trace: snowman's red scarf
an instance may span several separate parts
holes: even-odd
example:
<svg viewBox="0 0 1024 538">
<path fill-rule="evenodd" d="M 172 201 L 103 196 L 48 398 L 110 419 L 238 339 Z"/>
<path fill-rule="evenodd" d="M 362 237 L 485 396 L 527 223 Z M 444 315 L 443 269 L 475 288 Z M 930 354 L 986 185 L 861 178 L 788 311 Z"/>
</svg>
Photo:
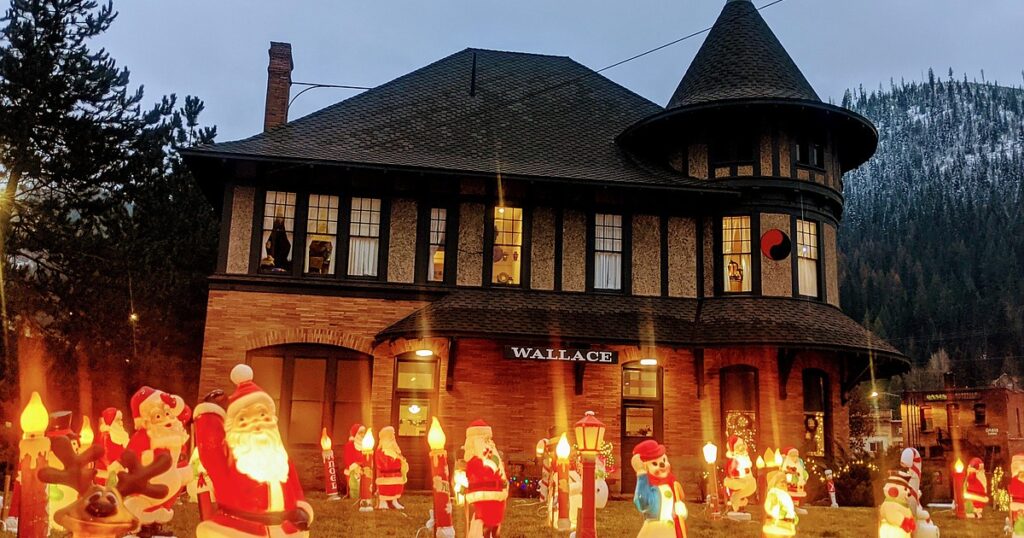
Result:
<svg viewBox="0 0 1024 538">
<path fill-rule="evenodd" d="M 658 477 L 648 472 L 648 481 L 652 486 L 657 487 L 664 485 L 672 488 L 676 480 L 673 473 L 669 473 L 664 477 Z"/>
</svg>

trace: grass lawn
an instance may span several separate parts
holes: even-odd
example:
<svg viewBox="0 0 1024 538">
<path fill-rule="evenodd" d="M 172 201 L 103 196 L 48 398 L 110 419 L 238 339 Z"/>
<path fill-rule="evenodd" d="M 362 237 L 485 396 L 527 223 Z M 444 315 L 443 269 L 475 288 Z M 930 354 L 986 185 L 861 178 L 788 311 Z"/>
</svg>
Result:
<svg viewBox="0 0 1024 538">
<path fill-rule="evenodd" d="M 406 511 L 377 511 L 370 513 L 359 513 L 354 503 L 347 501 L 327 502 L 323 494 L 314 493 L 309 498 L 317 514 L 311 532 L 311 537 L 340 538 L 415 537 L 417 530 L 427 521 L 432 498 L 423 494 L 410 494 L 402 497 Z M 798 527 L 798 537 L 831 538 L 869 538 L 877 536 L 876 511 L 870 508 L 852 508 L 832 509 L 821 507 L 809 507 L 809 514 L 801 517 Z M 559 533 L 544 526 L 540 505 L 525 499 L 511 499 L 502 532 L 502 538 L 526 538 L 565 537 L 568 533 Z M 690 503 L 687 524 L 689 538 L 727 537 L 732 538 L 760 538 L 760 512 L 755 510 L 753 522 L 741 523 L 727 521 L 711 522 L 704 516 L 703 505 Z M 933 514 L 944 538 L 1001 538 L 1005 513 L 987 512 L 984 520 L 957 521 L 949 512 Z M 598 535 L 604 537 L 636 537 L 642 522 L 630 501 L 610 501 L 607 508 L 597 511 Z M 197 505 L 187 504 L 177 506 L 173 527 L 181 538 L 193 537 L 197 518 Z M 464 527 L 456 523 L 457 536 L 465 537 Z M 464 517 L 461 508 L 456 508 L 456 519 Z M 423 530 L 418 536 L 425 538 L 428 534 Z"/>
</svg>

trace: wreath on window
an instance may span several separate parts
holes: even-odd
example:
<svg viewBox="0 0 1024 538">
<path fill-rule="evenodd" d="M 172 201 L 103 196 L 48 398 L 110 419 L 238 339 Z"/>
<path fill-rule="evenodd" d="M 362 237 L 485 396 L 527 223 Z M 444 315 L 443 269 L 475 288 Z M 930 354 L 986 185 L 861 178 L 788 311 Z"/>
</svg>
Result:
<svg viewBox="0 0 1024 538">
<path fill-rule="evenodd" d="M 805 419 L 805 428 L 806 436 L 809 440 L 813 433 L 817 432 L 819 425 L 817 418 L 814 416 L 806 416 Z"/>
<path fill-rule="evenodd" d="M 512 279 L 511 275 L 505 272 L 500 272 L 497 276 L 498 283 L 503 284 L 507 284 L 511 283 Z"/>
</svg>

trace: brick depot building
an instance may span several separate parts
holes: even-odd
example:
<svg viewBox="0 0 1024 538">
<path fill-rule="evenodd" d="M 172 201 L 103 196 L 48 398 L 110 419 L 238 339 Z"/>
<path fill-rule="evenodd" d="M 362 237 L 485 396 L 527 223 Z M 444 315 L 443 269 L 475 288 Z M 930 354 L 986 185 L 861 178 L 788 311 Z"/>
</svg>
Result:
<svg viewBox="0 0 1024 538">
<path fill-rule="evenodd" d="M 664 109 L 566 57 L 467 49 L 305 117 L 286 121 L 292 63 L 290 45 L 271 44 L 265 131 L 250 138 L 187 151 L 188 163 L 222 215 L 220 258 L 211 279 L 200 392 L 226 387 L 231 366 L 243 360 L 254 366 L 258 382 L 277 398 L 283 435 L 294 448 L 315 447 L 323 426 L 340 442 L 353 422 L 395 427 L 410 463 L 412 486 L 425 485 L 427 428 L 435 415 L 447 429 L 450 450 L 461 446 L 465 425 L 479 417 L 493 425 L 497 444 L 511 461 L 532 459 L 533 445 L 553 427 L 562 432 L 591 409 L 605 423 L 620 463 L 644 437 L 665 442 L 677 467 L 698 469 L 700 446 L 736 433 L 760 449 L 794 444 L 810 454 L 826 454 L 849 440 L 846 395 L 867 373 L 871 358 L 878 376 L 906 369 L 903 355 L 840 312 L 836 236 L 843 207 L 842 174 L 864 163 L 874 153 L 878 134 L 866 118 L 822 102 L 749 0 L 730 0 Z M 635 480 L 628 465 L 613 477 L 628 492 Z"/>
</svg>

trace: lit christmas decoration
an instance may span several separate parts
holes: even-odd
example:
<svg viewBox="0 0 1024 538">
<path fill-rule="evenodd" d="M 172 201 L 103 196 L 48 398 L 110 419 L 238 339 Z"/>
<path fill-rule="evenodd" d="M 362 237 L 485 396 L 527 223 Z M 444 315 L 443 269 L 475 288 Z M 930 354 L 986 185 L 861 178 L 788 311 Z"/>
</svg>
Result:
<svg viewBox="0 0 1024 538">
<path fill-rule="evenodd" d="M 33 391 L 29 401 L 20 417 L 20 423 L 23 434 L 19 446 L 19 466 L 20 484 L 18 518 L 18 537 L 43 538 L 48 535 L 49 529 L 47 510 L 47 486 L 38 477 L 38 470 L 46 465 L 52 442 L 44 434 L 49 421 L 49 415 L 38 393 Z"/>
<path fill-rule="evenodd" d="M 509 487 L 505 466 L 493 441 L 491 427 L 481 420 L 476 420 L 467 428 L 464 449 L 466 484 L 465 502 L 471 507 L 471 517 L 467 532 L 467 536 L 498 536 L 505 513 L 505 506 Z"/>
<path fill-rule="evenodd" d="M 378 500 L 377 509 L 384 510 L 391 508 L 401 510 L 405 507 L 398 501 L 404 491 L 404 485 L 407 480 L 408 464 L 399 447 L 396 438 L 396 433 L 393 427 L 388 426 L 381 429 L 379 433 L 379 444 L 374 456 L 375 482 L 377 488 Z"/>
<path fill-rule="evenodd" d="M 563 432 L 555 449 L 557 460 L 557 470 L 555 479 L 557 486 L 557 517 L 552 519 L 554 529 L 562 531 L 569 530 L 572 526 L 570 520 L 569 513 L 570 509 L 569 492 L 569 464 L 570 446 L 566 436 Z"/>
<path fill-rule="evenodd" d="M 679 483 L 671 472 L 671 466 L 667 459 L 665 447 L 653 440 L 644 440 L 633 449 L 632 465 L 637 474 L 637 481 L 634 496 L 634 504 L 644 517 L 644 523 L 637 537 L 666 538 L 686 537 L 685 521 L 687 510 L 684 502 L 685 496 Z"/>
<path fill-rule="evenodd" d="M 200 522 L 196 529 L 197 538 L 288 536 L 294 538 L 306 538 L 314 517 L 313 509 L 305 500 L 296 470 L 289 457 L 279 431 L 276 404 L 273 398 L 253 381 L 254 373 L 249 365 L 239 364 L 232 369 L 230 378 L 237 388 L 227 399 L 227 408 L 221 406 L 226 396 L 220 391 L 211 392 L 196 408 L 195 431 L 201 462 L 207 473 L 217 497 L 217 511 L 210 519 Z"/>
<path fill-rule="evenodd" d="M 901 471 L 890 474 L 883 487 L 884 499 L 879 508 L 879 538 L 910 538 L 916 527 L 915 519 L 908 505 L 908 501 L 911 496 L 911 487 L 907 480 L 909 474 Z"/>
<path fill-rule="evenodd" d="M 367 428 L 360 444 L 360 449 L 363 459 L 361 470 L 361 474 L 359 494 L 359 512 L 369 512 L 373 511 L 373 494 L 372 490 L 373 472 L 373 457 L 375 442 L 371 429 Z"/>
<path fill-rule="evenodd" d="M 454 538 L 455 532 L 453 525 L 452 514 L 451 486 L 446 448 L 446 437 L 436 417 L 432 417 L 432 422 L 427 437 L 427 441 L 430 448 L 430 457 L 433 497 L 432 520 L 427 526 L 436 538 Z"/>
<path fill-rule="evenodd" d="M 714 444 L 709 442 L 704 445 L 702 450 L 705 462 L 711 468 L 710 477 L 711 488 L 709 488 L 707 501 L 709 506 L 710 515 L 710 519 L 714 521 L 721 518 L 718 495 L 717 461 L 718 447 Z"/>
<path fill-rule="evenodd" d="M 465 504 L 465 496 L 468 485 L 468 479 L 464 468 L 465 462 L 459 462 L 456 467 L 453 474 L 453 481 L 456 505 L 461 506 Z"/>
<path fill-rule="evenodd" d="M 98 426 L 100 434 L 99 442 L 104 450 L 103 455 L 95 463 L 98 472 L 96 478 L 97 484 L 104 485 L 108 479 L 108 470 L 111 465 L 118 461 L 128 444 L 130 437 L 124 425 L 122 411 L 112 407 L 104 410 L 101 414 Z"/>
<path fill-rule="evenodd" d="M 89 416 L 83 416 L 83 420 L 79 435 L 79 452 L 83 452 L 93 445 L 94 439 L 94 432 L 91 426 Z"/>
<path fill-rule="evenodd" d="M 322 428 L 322 433 L 320 441 L 324 471 L 325 491 L 327 495 L 327 499 L 333 501 L 340 500 L 338 484 L 338 478 L 334 452 L 332 448 L 332 441 L 325 428 Z"/>
<path fill-rule="evenodd" d="M 836 490 L 833 473 L 829 468 L 824 471 L 826 490 L 829 496 L 831 508 L 837 508 L 839 507 L 836 496 Z"/>
<path fill-rule="evenodd" d="M 1012 538 L 1024 538 L 1024 454 L 1017 454 L 1012 457 L 1011 468 L 1011 474 L 1008 487 L 1009 501 L 1009 530 Z"/>
<path fill-rule="evenodd" d="M 983 461 L 977 457 L 971 459 L 967 470 L 963 496 L 967 516 L 978 519 L 982 518 L 984 506 L 989 503 L 988 488 L 988 482 Z"/>
<path fill-rule="evenodd" d="M 793 448 L 788 448 L 780 470 L 785 474 L 785 479 L 787 490 L 792 499 L 797 512 L 802 515 L 808 513 L 800 506 L 807 495 L 805 488 L 809 475 L 797 449 Z"/>
<path fill-rule="evenodd" d="M 595 473 L 597 452 L 602 448 L 606 429 L 605 425 L 597 419 L 593 411 L 587 411 L 584 417 L 575 424 L 575 435 L 583 462 L 582 499 L 582 512 L 579 516 L 577 538 L 596 538 Z M 681 517 L 685 517 L 685 507 L 682 503 L 683 496 L 677 496 L 677 505 L 682 507 Z"/>
<path fill-rule="evenodd" d="M 762 527 L 762 533 L 764 538 L 786 537 L 795 536 L 798 519 L 795 503 L 788 491 L 785 472 L 780 470 L 770 472 L 767 481 L 767 489 L 764 504 L 764 521 Z"/>
<path fill-rule="evenodd" d="M 367 429 L 360 424 L 356 423 L 351 426 L 348 439 L 343 448 L 343 474 L 347 491 L 347 497 L 350 499 L 359 499 L 360 483 L 362 476 L 362 469 L 364 465 L 364 457 L 361 450 L 363 437 L 365 436 Z"/>
<path fill-rule="evenodd" d="M 954 494 L 955 512 L 957 519 L 966 519 L 966 511 L 964 499 L 965 473 L 965 467 L 961 459 L 958 457 L 954 465 L 953 470 Z"/>
<path fill-rule="evenodd" d="M 744 512 L 744 508 L 749 502 L 749 498 L 757 492 L 757 480 L 752 474 L 753 464 L 749 455 L 746 440 L 736 435 L 728 438 L 726 457 L 728 461 L 726 467 L 726 475 L 724 479 L 724 486 L 729 492 L 729 504 L 731 509 L 727 516 L 732 520 L 749 521 L 751 518 L 750 514 Z"/>
</svg>

